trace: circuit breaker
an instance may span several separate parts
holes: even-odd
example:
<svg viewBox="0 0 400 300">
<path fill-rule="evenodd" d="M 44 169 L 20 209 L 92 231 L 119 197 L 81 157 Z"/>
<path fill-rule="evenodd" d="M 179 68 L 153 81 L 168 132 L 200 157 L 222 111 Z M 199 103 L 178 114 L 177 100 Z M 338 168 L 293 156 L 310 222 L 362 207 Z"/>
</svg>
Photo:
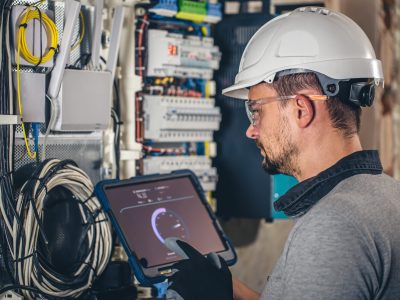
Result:
<svg viewBox="0 0 400 300">
<path fill-rule="evenodd" d="M 214 72 L 220 67 L 221 51 L 214 41 L 212 24 L 218 21 L 222 15 L 220 5 L 206 1 L 160 1 L 154 5 L 137 5 L 143 15 L 137 17 L 135 42 L 135 72 L 142 82 L 141 89 L 136 92 L 135 103 L 136 128 L 135 133 L 135 141 L 142 145 L 143 155 L 136 163 L 138 174 L 165 173 L 181 169 L 191 169 L 199 178 L 208 199 L 212 201 L 218 178 L 218 170 L 213 166 L 212 159 L 216 152 L 213 134 L 220 129 L 221 112 L 215 101 L 215 92 Z"/>
<path fill-rule="evenodd" d="M 215 104 L 214 99 L 200 98 L 153 96 L 145 95 L 143 104 L 145 137 L 153 140 L 159 142 L 211 141 L 213 138 L 213 131 L 218 130 L 221 117 L 220 110 Z"/>
</svg>

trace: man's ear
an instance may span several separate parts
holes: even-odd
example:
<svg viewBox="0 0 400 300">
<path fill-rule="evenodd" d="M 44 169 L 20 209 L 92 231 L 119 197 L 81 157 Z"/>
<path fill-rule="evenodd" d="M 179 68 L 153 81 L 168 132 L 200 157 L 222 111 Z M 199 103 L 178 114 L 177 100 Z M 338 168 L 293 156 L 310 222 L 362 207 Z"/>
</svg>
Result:
<svg viewBox="0 0 400 300">
<path fill-rule="evenodd" d="M 315 116 L 315 109 L 313 101 L 303 95 L 297 95 L 293 102 L 293 112 L 295 115 L 295 120 L 297 124 L 300 128 L 305 128 L 309 126 L 313 120 Z"/>
</svg>

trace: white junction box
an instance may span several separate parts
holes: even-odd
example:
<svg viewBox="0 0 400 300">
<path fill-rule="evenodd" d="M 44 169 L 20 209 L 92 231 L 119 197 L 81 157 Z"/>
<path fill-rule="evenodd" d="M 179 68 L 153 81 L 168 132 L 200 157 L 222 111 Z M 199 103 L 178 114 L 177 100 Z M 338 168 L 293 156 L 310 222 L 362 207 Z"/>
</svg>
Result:
<svg viewBox="0 0 400 300">
<path fill-rule="evenodd" d="M 146 139 L 150 139 L 156 142 L 180 142 L 203 141 L 211 141 L 213 137 L 213 132 L 219 129 L 221 118 L 220 108 L 214 106 L 215 102 L 213 98 L 194 98 L 166 96 L 156 96 L 144 95 L 143 109 L 145 122 L 144 127 L 145 130 L 144 135 Z"/>
<path fill-rule="evenodd" d="M 24 122 L 30 122 L 45 123 L 45 103 L 46 99 L 45 92 L 45 88 L 46 74 L 42 73 L 20 72 L 20 93 L 22 108 L 23 115 L 22 116 Z M 14 72 L 14 86 L 17 90 L 17 74 L 18 73 Z M 19 112 L 18 101 L 17 102 L 17 112 Z"/>
<path fill-rule="evenodd" d="M 56 102 L 58 113 L 53 131 L 87 131 L 102 130 L 107 128 L 110 121 L 112 94 L 112 83 L 111 72 L 66 69 L 64 75 L 61 92 Z"/>
<path fill-rule="evenodd" d="M 214 38 L 206 37 L 200 37 L 194 36 L 184 37 L 182 34 L 170 33 L 164 30 L 152 29 L 148 31 L 148 51 L 147 76 L 169 76 L 211 79 L 213 75 L 213 70 L 218 69 L 221 57 L 221 53 L 218 47 L 214 45 Z"/>
<path fill-rule="evenodd" d="M 216 168 L 212 167 L 212 163 L 211 159 L 205 156 L 167 156 L 163 157 L 152 157 L 143 159 L 143 175 L 158 173 L 168 173 L 175 170 L 189 169 L 193 171 L 199 179 L 204 190 L 205 191 L 213 191 L 216 189 L 216 185 L 218 178 L 217 172 Z"/>
</svg>

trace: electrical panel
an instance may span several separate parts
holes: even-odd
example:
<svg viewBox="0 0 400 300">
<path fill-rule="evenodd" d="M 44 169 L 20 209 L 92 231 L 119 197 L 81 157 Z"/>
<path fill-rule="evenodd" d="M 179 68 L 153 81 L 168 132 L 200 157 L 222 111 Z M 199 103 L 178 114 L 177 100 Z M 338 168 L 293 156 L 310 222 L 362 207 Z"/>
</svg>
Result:
<svg viewBox="0 0 400 300">
<path fill-rule="evenodd" d="M 221 15 L 220 5 L 206 1 L 159 1 L 154 5 L 138 4 L 136 11 L 141 13 L 137 17 L 135 43 L 135 74 L 141 83 L 135 95 L 135 141 L 143 150 L 136 162 L 136 174 L 164 173 L 182 169 L 191 169 L 199 178 L 210 202 L 214 205 L 214 193 L 218 179 L 218 170 L 213 166 L 212 159 L 216 154 L 216 145 L 213 141 L 215 132 L 220 128 L 221 112 L 215 101 L 215 89 L 214 72 L 220 67 L 221 53 L 219 48 L 215 43 L 213 35 L 213 25 Z"/>
<path fill-rule="evenodd" d="M 186 37 L 181 34 L 173 33 L 163 30 L 152 29 L 148 31 L 148 63 L 146 73 L 147 76 L 173 76 L 208 79 L 213 78 L 213 70 L 219 69 L 219 63 L 221 56 L 218 46 L 214 46 L 214 39 L 210 37 L 206 37 L 190 36 Z"/>
</svg>

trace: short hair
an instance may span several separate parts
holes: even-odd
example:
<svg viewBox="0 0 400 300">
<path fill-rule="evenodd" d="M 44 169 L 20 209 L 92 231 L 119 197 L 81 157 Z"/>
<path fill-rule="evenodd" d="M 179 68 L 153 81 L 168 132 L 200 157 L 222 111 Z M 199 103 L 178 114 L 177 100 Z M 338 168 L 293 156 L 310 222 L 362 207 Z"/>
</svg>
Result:
<svg viewBox="0 0 400 300">
<path fill-rule="evenodd" d="M 360 129 L 361 108 L 353 105 L 347 104 L 337 97 L 330 97 L 327 101 L 327 105 L 328 111 L 333 127 L 337 129 L 346 137 L 351 137 L 358 133 Z M 321 94 L 323 94 L 323 90 L 315 73 L 309 72 L 307 73 L 301 73 L 286 75 L 277 78 L 272 85 L 278 94 L 279 96 L 294 95 L 301 89 L 312 88 L 317 90 Z M 280 105 L 286 106 L 289 101 L 282 101 Z"/>
</svg>

